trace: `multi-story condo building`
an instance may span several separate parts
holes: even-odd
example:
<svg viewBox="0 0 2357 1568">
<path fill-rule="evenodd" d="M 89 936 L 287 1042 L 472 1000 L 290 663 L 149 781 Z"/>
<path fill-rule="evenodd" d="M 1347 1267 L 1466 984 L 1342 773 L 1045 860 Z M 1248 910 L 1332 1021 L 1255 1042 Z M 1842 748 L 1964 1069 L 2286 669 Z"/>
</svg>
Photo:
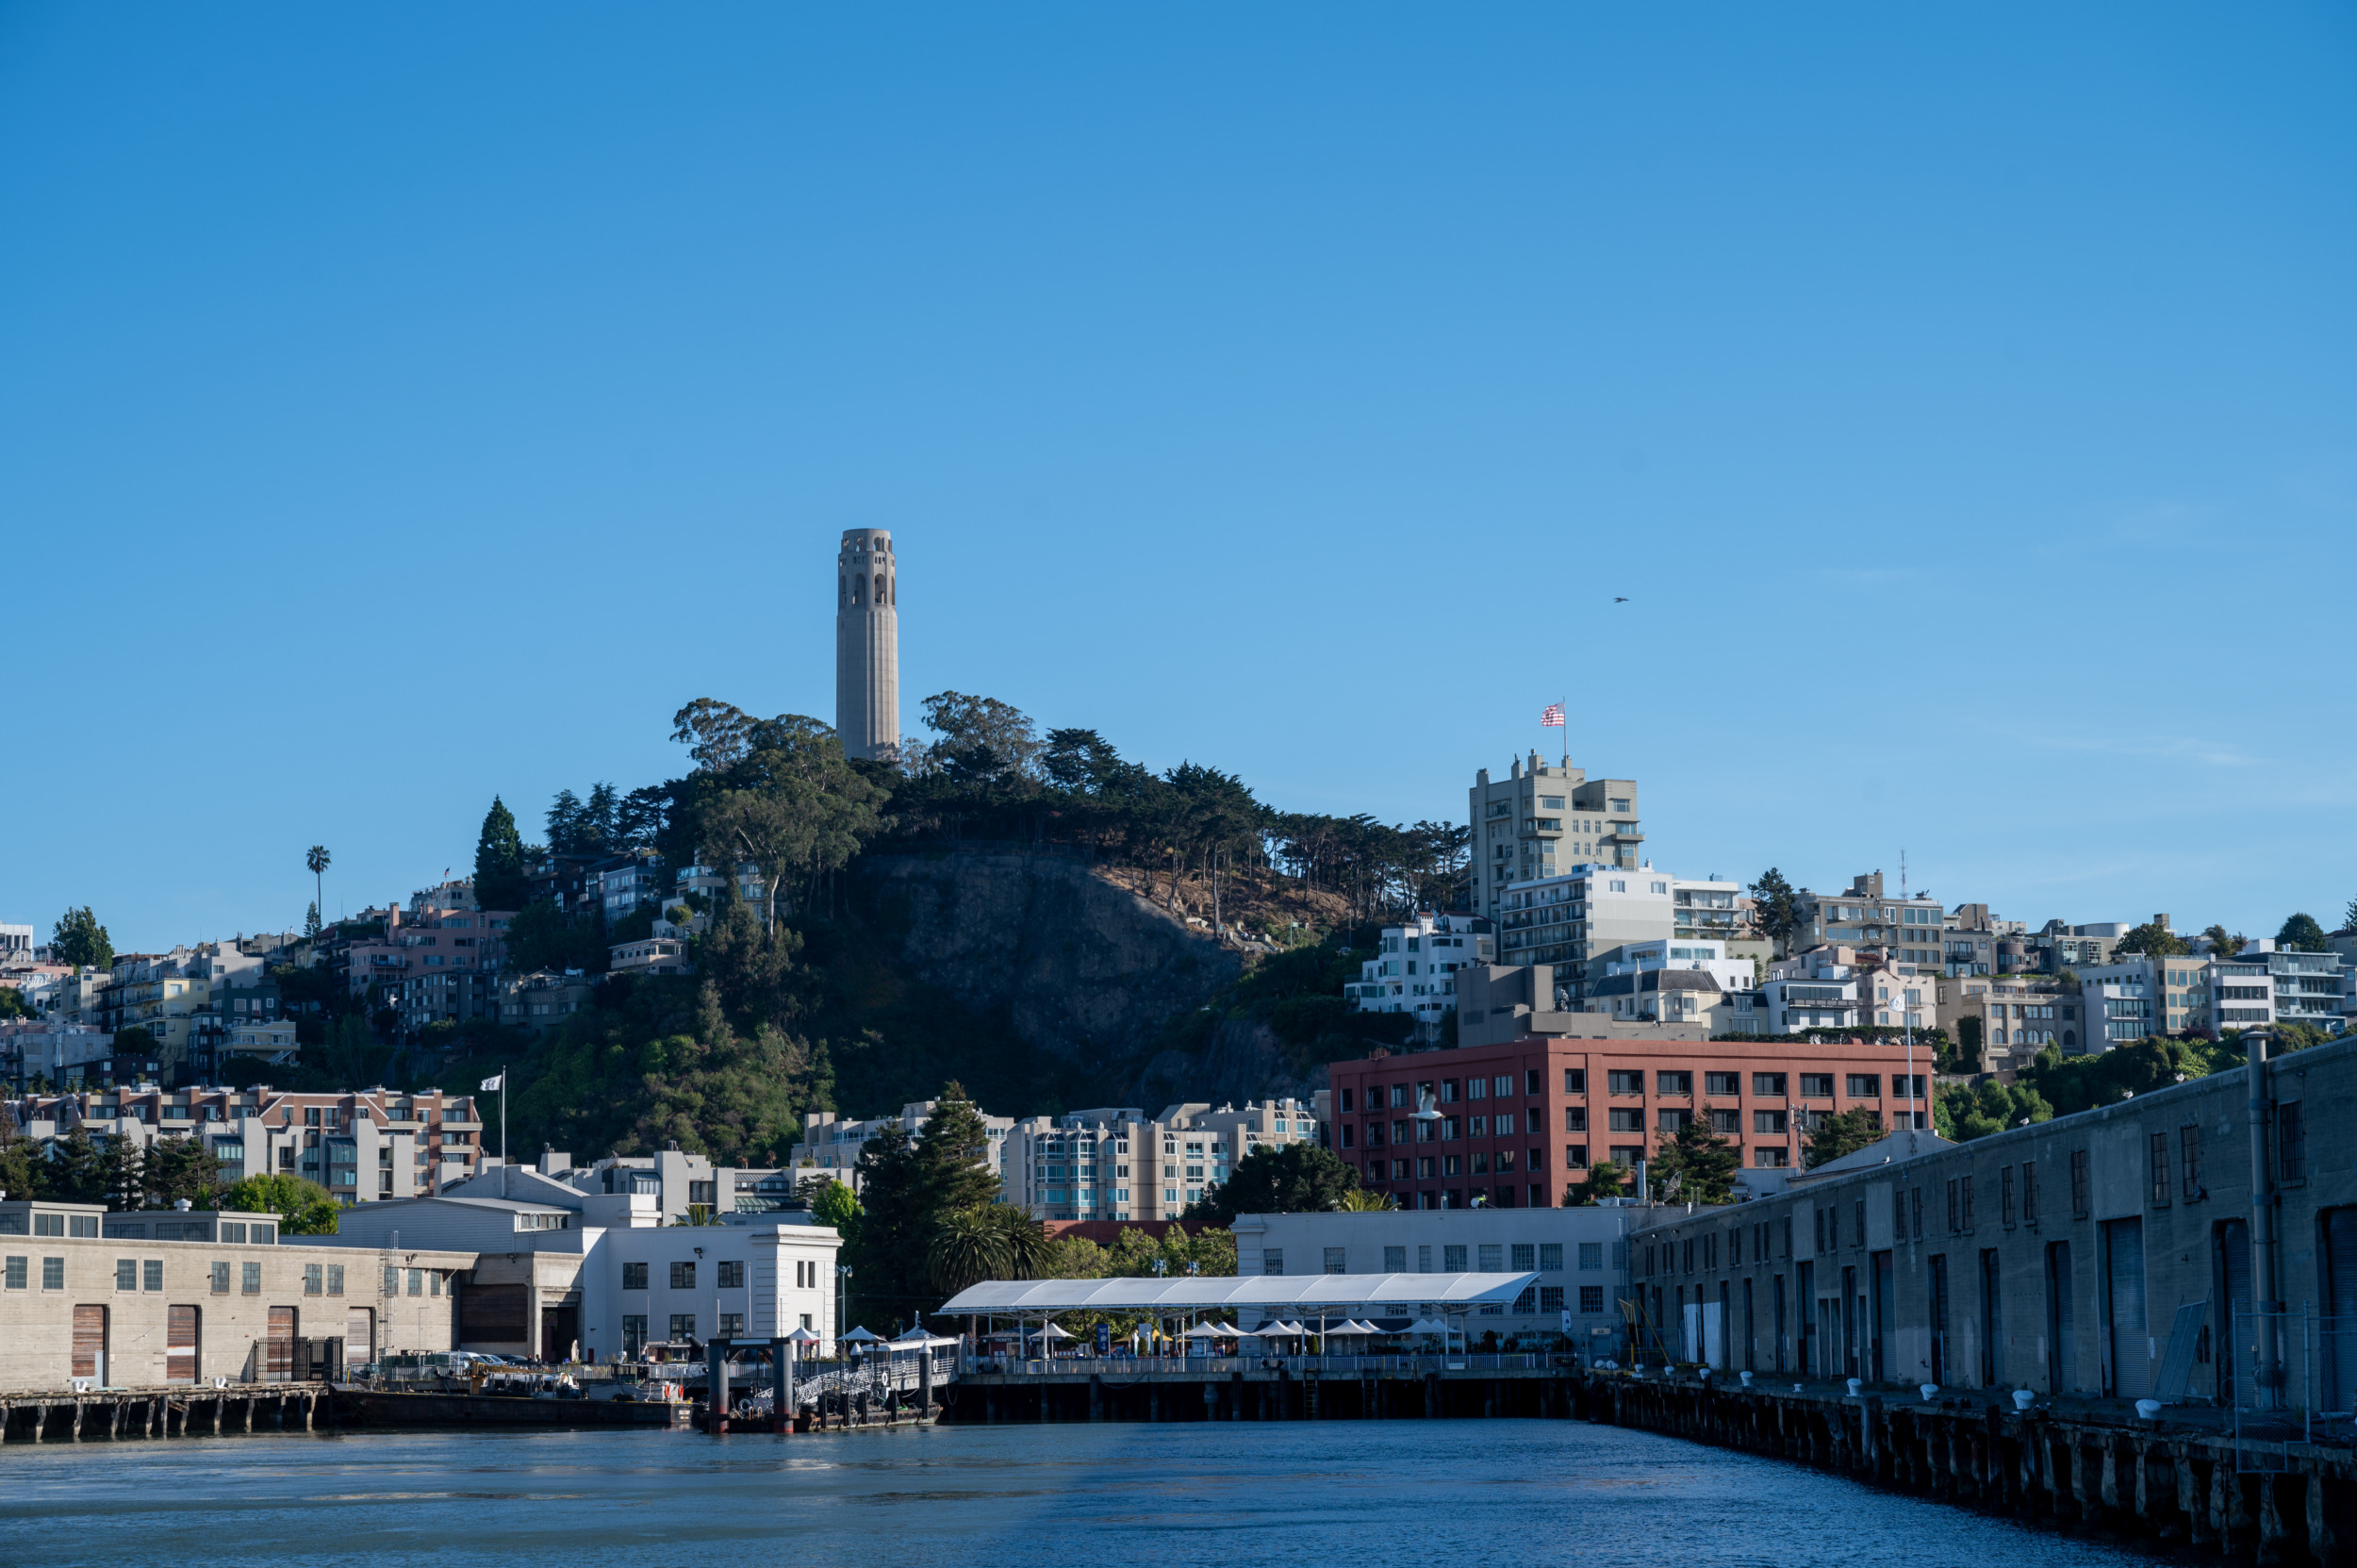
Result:
<svg viewBox="0 0 2357 1568">
<path fill-rule="evenodd" d="M 2343 1032 L 2357 1002 L 2351 995 L 2352 974 L 2341 953 L 2279 950 L 2272 938 L 2250 941 L 2233 957 L 2214 959 L 2209 969 L 2212 1012 L 2219 1028 L 2245 1028 L 2278 1023 L 2296 1023 L 2334 1032 Z"/>
<path fill-rule="evenodd" d="M 1859 1028 L 1863 1022 L 1860 971 L 1852 964 L 1838 961 L 1848 955 L 1844 949 L 1826 949 L 1774 963 L 1760 988 L 1758 1033 L 1798 1034 L 1815 1031 L 1845 1031 Z"/>
<path fill-rule="evenodd" d="M 1535 751 L 1512 764 L 1508 778 L 1492 783 L 1488 769 L 1479 769 L 1469 792 L 1469 820 L 1472 834 L 1471 898 L 1474 911 L 1499 919 L 1512 884 L 1548 880 L 1578 865 L 1600 864 L 1629 872 L 1638 869 L 1643 835 L 1639 825 L 1637 791 L 1633 780 L 1589 779 L 1582 769 L 1542 762 Z"/>
<path fill-rule="evenodd" d="M 524 1030 L 537 1037 L 588 1006 L 596 985 L 590 977 L 540 970 L 522 975 L 503 977 L 500 989 L 499 1018 L 503 1025 Z"/>
<path fill-rule="evenodd" d="M 373 987 L 383 1003 L 396 1011 L 403 1032 L 413 1034 L 430 1024 L 499 1016 L 505 933 L 515 912 L 478 910 L 470 882 L 449 883 L 415 896 L 407 909 L 391 909 L 383 934 L 351 942 L 348 951 L 349 983 L 354 995 L 367 995 Z"/>
<path fill-rule="evenodd" d="M 792 1147 L 787 1166 L 799 1176 L 826 1174 L 857 1188 L 856 1167 L 865 1144 L 895 1127 L 912 1140 L 919 1134 L 940 1102 L 926 1100 L 905 1103 L 897 1114 L 866 1119 L 846 1118 L 832 1111 L 805 1112 L 803 1139 Z M 977 1110 L 990 1140 L 986 1163 L 999 1179 L 1002 1200 L 1013 1201 L 1005 1166 L 1005 1143 L 1017 1125 L 1014 1118 L 985 1114 Z"/>
<path fill-rule="evenodd" d="M 1959 1042 L 1968 1035 L 1967 1021 L 1977 1020 L 1982 1031 L 1982 1065 L 1989 1070 L 2021 1066 L 2050 1045 L 2070 1055 L 2083 1051 L 2082 998 L 2058 978 L 2030 975 L 1951 977 L 1937 982 L 1937 1023 Z"/>
<path fill-rule="evenodd" d="M 1274 1098 L 1243 1106 L 1177 1103 L 1151 1119 L 1138 1107 L 1105 1107 L 1020 1119 L 983 1115 L 990 1141 L 987 1164 L 998 1180 L 1000 1200 L 1021 1206 L 1036 1217 L 1052 1220 L 1175 1220 L 1210 1187 L 1228 1179 L 1235 1161 L 1261 1146 L 1320 1141 L 1320 1117 L 1317 1105 Z M 864 1144 L 891 1127 L 917 1136 L 938 1101 L 907 1104 L 897 1116 L 862 1121 L 842 1119 L 832 1113 L 806 1113 L 804 1141 L 792 1151 L 789 1168 L 796 1177 L 825 1173 L 857 1186 L 856 1163 Z"/>
<path fill-rule="evenodd" d="M 1010 1201 L 1022 1203 L 1039 1218 L 1063 1220 L 1176 1220 L 1211 1187 L 1229 1179 L 1235 1163 L 1261 1147 L 1320 1141 L 1319 1108 L 1288 1098 L 1237 1106 L 1185 1103 L 1169 1106 L 1149 1121 L 1138 1108 L 1102 1108 L 1019 1121 L 1006 1141 L 1005 1180 Z"/>
<path fill-rule="evenodd" d="M 1497 944 L 1499 963 L 1509 966 L 1548 966 L 1559 1008 L 1576 1012 L 1588 999 L 1588 986 L 1606 978 L 1607 966 L 1633 948 L 1675 940 L 1682 925 L 1691 930 L 1692 899 L 1722 900 L 1731 913 L 1740 890 L 1737 883 L 1678 879 L 1647 865 L 1629 869 L 1591 863 L 1574 867 L 1562 874 L 1508 886 L 1500 900 Z M 1689 900 L 1683 915 L 1677 899 L 1683 893 Z"/>
<path fill-rule="evenodd" d="M 2102 1017 L 2107 1025 L 2101 1032 L 2089 1030 L 2088 1046 L 2100 1049 L 2155 1034 L 2181 1035 L 2197 1029 L 2206 1032 L 2213 1030 L 2207 957 L 2192 955 L 2163 957 L 2129 953 L 2108 963 L 2076 969 L 2090 1024 Z M 2112 1025 L 2140 1022 L 2146 1027 L 2134 1033 L 2123 1033 Z"/>
<path fill-rule="evenodd" d="M 1936 899 L 1886 895 L 1882 872 L 1856 876 L 1847 893 L 1821 895 L 1803 887 L 1797 897 L 1799 923 L 1788 946 L 1788 952 L 1800 953 L 1820 946 L 1839 945 L 1880 950 L 1892 960 L 1926 968 L 1942 967 L 1948 960 L 1945 911 Z"/>
<path fill-rule="evenodd" d="M 169 1077 L 210 1076 L 220 1040 L 219 999 L 234 986 L 251 990 L 262 982 L 262 961 L 218 943 L 204 943 L 192 948 L 182 946 L 161 954 L 119 954 L 108 981 L 97 995 L 94 1024 L 110 1034 L 140 1027 L 154 1039 L 158 1070 Z"/>
<path fill-rule="evenodd" d="M 1378 956 L 1362 964 L 1360 981 L 1344 985 L 1344 996 L 1358 1012 L 1409 1014 L 1428 1032 L 1456 1005 L 1454 973 L 1468 965 L 1493 961 L 1495 937 L 1491 921 L 1477 916 L 1423 912 L 1406 925 L 1384 928 L 1379 940 Z"/>
<path fill-rule="evenodd" d="M 642 906 L 659 904 L 671 888 L 663 876 L 662 860 L 653 850 L 633 850 L 618 858 L 621 863 L 602 867 L 597 872 L 598 895 L 603 916 L 609 925 L 634 913 Z"/>
<path fill-rule="evenodd" d="M 408 1095 L 382 1088 L 349 1094 L 286 1094 L 269 1088 L 163 1090 L 143 1084 L 94 1092 L 27 1096 L 9 1104 L 21 1129 L 37 1140 L 63 1139 L 78 1125 L 98 1142 L 125 1138 L 142 1148 L 161 1138 L 187 1136 L 202 1139 L 220 1161 L 222 1180 L 233 1182 L 249 1175 L 287 1173 L 313 1180 L 347 1204 L 431 1193 L 470 1174 L 479 1162 L 481 1127 L 472 1098 L 427 1091 Z"/>
</svg>

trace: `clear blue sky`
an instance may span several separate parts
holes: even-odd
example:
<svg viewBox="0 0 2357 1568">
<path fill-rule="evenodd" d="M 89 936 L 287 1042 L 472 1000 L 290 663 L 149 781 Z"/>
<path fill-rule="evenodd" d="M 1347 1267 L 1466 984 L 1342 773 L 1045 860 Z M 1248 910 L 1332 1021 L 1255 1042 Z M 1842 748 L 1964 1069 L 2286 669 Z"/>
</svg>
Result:
<svg viewBox="0 0 2357 1568">
<path fill-rule="evenodd" d="M 2029 920 L 2175 917 L 2261 932 L 2357 897 L 2349 609 L 2357 551 L 2357 27 L 2347 6 L 689 7 L 0 5 L 0 564 L 8 682 L 0 917 L 39 923 L 87 901 L 125 949 L 299 922 L 308 844 L 330 845 L 329 911 L 388 900 L 464 865 L 494 791 L 532 824 L 555 789 L 676 773 L 667 718 L 693 696 L 832 718 L 832 552 L 844 526 L 891 526 L 903 553 L 903 708 L 950 686 L 1102 732 L 1149 764 L 1217 763 L 1282 807 L 1461 819 L 1471 771 L 1538 741 L 1541 704 L 1572 694 L 1575 762 L 1641 782 L 1654 854 L 1682 873 L 1784 871 L 1821 889 L 1875 867 Z"/>
</svg>

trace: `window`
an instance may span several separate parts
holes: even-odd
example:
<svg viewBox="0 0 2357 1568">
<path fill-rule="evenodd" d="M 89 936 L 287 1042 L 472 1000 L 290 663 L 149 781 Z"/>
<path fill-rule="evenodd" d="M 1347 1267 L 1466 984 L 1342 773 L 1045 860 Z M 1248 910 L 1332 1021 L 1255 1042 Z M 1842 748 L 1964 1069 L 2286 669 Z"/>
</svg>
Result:
<svg viewBox="0 0 2357 1568">
<path fill-rule="evenodd" d="M 1516 1272 L 1528 1272 L 1537 1269 L 1537 1246 L 1533 1244 L 1513 1244 L 1510 1249 L 1511 1260 L 1510 1268 Z"/>
<path fill-rule="evenodd" d="M 1576 1170 L 1585 1169 L 1588 1164 L 1588 1147 L 1585 1144 L 1564 1146 L 1565 1170 Z"/>
<path fill-rule="evenodd" d="M 136 1292 L 138 1288 L 138 1264 L 136 1260 L 119 1259 L 115 1265 L 115 1290 L 126 1292 Z"/>
<path fill-rule="evenodd" d="M 305 1296 L 316 1296 L 323 1295 L 324 1283 L 324 1270 L 321 1264 L 312 1263 L 304 1265 L 304 1282 L 303 1291 Z"/>
<path fill-rule="evenodd" d="M 1706 1076 L 1706 1093 L 1715 1097 L 1735 1097 L 1739 1095 L 1740 1073 L 1731 1072 L 1707 1072 Z"/>
<path fill-rule="evenodd" d="M 1613 1095 L 1641 1095 L 1643 1091 L 1643 1073 L 1637 1070 L 1609 1070 L 1608 1075 L 1608 1092 Z"/>
<path fill-rule="evenodd" d="M 2167 1206 L 2171 1198 L 2171 1178 L 2168 1138 L 2165 1131 L 2155 1131 L 2149 1135 L 2149 1177 L 2151 1191 L 2151 1203 L 2154 1206 Z"/>
<path fill-rule="evenodd" d="M 383 1269 L 382 1294 L 388 1296 L 398 1296 L 400 1292 L 400 1271 L 395 1267 L 387 1266 Z"/>
<path fill-rule="evenodd" d="M 1656 1073 L 1656 1091 L 1664 1095 L 1690 1095 L 1692 1087 L 1690 1071 L 1663 1070 Z"/>
<path fill-rule="evenodd" d="M 2205 1196 L 2201 1183 L 2200 1130 L 2198 1125 L 2187 1125 L 2180 1128 L 2180 1144 L 2183 1195 L 2186 1200 L 2191 1201 Z"/>
<path fill-rule="evenodd" d="M 2014 1167 L 2008 1165 L 2001 1168 L 2001 1224 L 2003 1229 L 2012 1230 L 2016 1224 L 2016 1182 Z"/>
<path fill-rule="evenodd" d="M 1349 1087 L 1344 1087 L 1340 1090 L 1339 1102 L 1339 1109 L 1344 1113 L 1349 1113 L 1354 1109 L 1353 1098 L 1353 1090 Z"/>
<path fill-rule="evenodd" d="M 1604 1312 L 1604 1287 L 1584 1285 L 1579 1288 L 1580 1312 L 1584 1314 L 1598 1314 Z"/>
<path fill-rule="evenodd" d="M 2034 1228 L 2037 1222 L 2036 1197 L 2036 1163 L 2025 1161 L 2021 1166 L 2022 1217 L 2025 1224 Z"/>
<path fill-rule="evenodd" d="M 345 1266 L 340 1264 L 331 1264 L 326 1267 L 326 1294 L 331 1296 L 341 1296 L 345 1295 Z"/>
<path fill-rule="evenodd" d="M 2089 1213 L 2089 1181 L 2088 1152 L 2083 1148 L 2070 1153 L 2070 1178 L 2072 1211 L 2075 1218 L 2086 1218 Z"/>
<path fill-rule="evenodd" d="M 1467 1247 L 1463 1245 L 1443 1245 L 1442 1272 L 1455 1273 L 1467 1272 Z"/>
<path fill-rule="evenodd" d="M 1568 1132 L 1584 1132 L 1588 1129 L 1586 1107 L 1566 1106 L 1564 1112 L 1564 1131 Z"/>
<path fill-rule="evenodd" d="M 1644 1128 L 1644 1114 L 1640 1108 L 1615 1108 L 1608 1110 L 1608 1130 L 1615 1132 L 1643 1131 Z"/>
<path fill-rule="evenodd" d="M 696 1283 L 696 1263 L 692 1262 L 674 1262 L 669 1264 L 668 1286 L 672 1290 L 693 1289 Z"/>
<path fill-rule="evenodd" d="M 719 1261 L 717 1265 L 717 1288 L 723 1289 L 742 1288 L 745 1283 L 745 1263 L 741 1261 Z"/>
<path fill-rule="evenodd" d="M 2279 1180 L 2285 1182 L 2304 1181 L 2304 1131 L 2301 1105 L 2298 1102 L 2279 1104 L 2277 1114 L 2277 1145 Z"/>
<path fill-rule="evenodd" d="M 1323 1259 L 1324 1272 L 1328 1275 L 1342 1275 L 1347 1273 L 1346 1259 L 1346 1248 L 1330 1246 L 1323 1248 Z"/>
<path fill-rule="evenodd" d="M 1403 1273 L 1407 1271 L 1406 1246 L 1386 1246 L 1383 1250 L 1383 1267 L 1387 1273 Z"/>
<path fill-rule="evenodd" d="M 42 1262 L 42 1290 L 47 1291 L 61 1291 L 65 1288 L 64 1270 L 64 1259 L 60 1257 L 43 1257 Z"/>
<path fill-rule="evenodd" d="M 1819 1074 L 1804 1073 L 1800 1075 L 1800 1097 L 1805 1098 L 1821 1098 L 1831 1099 L 1834 1096 L 1834 1075 L 1829 1073 Z"/>
<path fill-rule="evenodd" d="M 1962 1230 L 1970 1233 L 1974 1228 L 1974 1209 L 1973 1176 L 1967 1174 L 1960 1178 L 1962 1219 Z"/>
<path fill-rule="evenodd" d="M 1713 1132 L 1727 1135 L 1736 1135 L 1740 1133 L 1740 1111 L 1730 1108 L 1715 1108 L 1708 1113 Z"/>
<path fill-rule="evenodd" d="M 240 1294 L 247 1296 L 257 1296 L 261 1294 L 261 1264 L 256 1262 L 248 1262 L 241 1264 L 240 1275 Z"/>
<path fill-rule="evenodd" d="M 684 1341 L 694 1337 L 696 1329 L 696 1319 L 693 1313 L 673 1313 L 668 1318 L 668 1337 L 673 1342 Z"/>
<path fill-rule="evenodd" d="M 622 1288 L 626 1290 L 645 1290 L 649 1288 L 649 1265 L 646 1262 L 626 1263 L 622 1266 Z"/>
<path fill-rule="evenodd" d="M 1788 1133 L 1788 1114 L 1785 1111 L 1755 1110 L 1753 1114 L 1754 1131 L 1757 1134 L 1781 1135 Z"/>
<path fill-rule="evenodd" d="M 1269 1276 L 1281 1276 L 1284 1272 L 1283 1251 L 1277 1248 L 1264 1248 L 1263 1253 L 1263 1274 Z"/>
<path fill-rule="evenodd" d="M 1541 1069 L 1528 1069 L 1525 1074 L 1525 1095 L 1535 1097 L 1541 1095 L 1542 1081 Z M 1567 1072 L 1567 1079 L 1572 1075 Z"/>
<path fill-rule="evenodd" d="M 622 1318 L 622 1350 L 625 1358 L 635 1357 L 647 1342 L 648 1317 L 644 1314 L 625 1314 Z"/>
<path fill-rule="evenodd" d="M 6 1290 L 22 1291 L 28 1287 L 28 1257 L 22 1255 L 9 1255 L 0 1266 L 0 1279 L 4 1279 Z"/>
<path fill-rule="evenodd" d="M 1783 1073 L 1755 1073 L 1753 1077 L 1753 1094 L 1759 1097 L 1783 1098 L 1786 1094 L 1787 1075 Z"/>
<path fill-rule="evenodd" d="M 1567 1094 L 1585 1094 L 1585 1069 L 1572 1069 L 1568 1068 L 1563 1071 L 1563 1092 Z"/>
<path fill-rule="evenodd" d="M 424 1276 L 426 1271 L 417 1268 L 411 1268 L 406 1271 L 406 1294 L 414 1297 L 424 1295 Z"/>
<path fill-rule="evenodd" d="M 1690 1124 L 1693 1118 L 1690 1112 L 1680 1109 L 1661 1108 L 1657 1113 L 1657 1131 L 1675 1133 Z"/>
<path fill-rule="evenodd" d="M 212 1294 L 224 1296 L 230 1294 L 230 1264 L 225 1262 L 215 1262 L 209 1267 L 210 1289 Z"/>
<path fill-rule="evenodd" d="M 34 1217 L 34 1235 L 39 1236 L 62 1236 L 64 1232 L 63 1223 L 65 1216 L 56 1213 L 36 1213 Z"/>
<path fill-rule="evenodd" d="M 738 1312 L 719 1312 L 718 1317 L 717 1337 L 725 1339 L 738 1339 L 745 1335 L 746 1315 Z"/>
<path fill-rule="evenodd" d="M 1947 1230 L 1952 1233 L 1959 1231 L 1959 1205 L 1958 1181 L 1951 1178 L 1947 1183 Z"/>
<path fill-rule="evenodd" d="M 1879 1075 L 1848 1074 L 1846 1087 L 1848 1097 L 1854 1098 L 1879 1098 L 1881 1091 L 1881 1081 Z"/>
</svg>

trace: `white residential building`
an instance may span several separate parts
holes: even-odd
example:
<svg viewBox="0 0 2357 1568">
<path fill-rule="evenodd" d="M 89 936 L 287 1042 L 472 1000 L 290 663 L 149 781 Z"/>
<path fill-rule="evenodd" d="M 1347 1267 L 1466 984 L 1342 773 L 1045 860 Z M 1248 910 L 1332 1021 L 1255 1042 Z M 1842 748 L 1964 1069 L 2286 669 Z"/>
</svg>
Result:
<svg viewBox="0 0 2357 1568">
<path fill-rule="evenodd" d="M 1236 1105 L 1174 1104 L 1151 1119 L 1136 1107 L 1104 1107 L 1019 1119 L 986 1115 L 981 1118 L 990 1135 L 988 1166 L 998 1179 L 1000 1200 L 1018 1205 L 1041 1220 L 1174 1220 L 1209 1187 L 1228 1179 L 1236 1160 L 1259 1147 L 1319 1141 L 1323 1113 L 1320 1104 L 1275 1099 Z M 792 1151 L 789 1171 L 796 1179 L 824 1173 L 856 1187 L 858 1156 L 867 1141 L 892 1127 L 916 1137 L 938 1101 L 906 1104 L 898 1116 L 851 1121 L 825 1112 L 805 1114 L 805 1138 Z"/>
<path fill-rule="evenodd" d="M 1360 981 L 1344 985 L 1344 994 L 1355 1012 L 1411 1014 L 1428 1033 L 1437 1028 L 1442 1015 L 1456 1008 L 1455 972 L 1472 964 L 1493 961 L 1495 941 L 1491 921 L 1476 916 L 1423 912 L 1408 925 L 1384 928 L 1377 956 L 1363 963 Z"/>
<path fill-rule="evenodd" d="M 1769 978 L 1760 987 L 1758 1033 L 1800 1033 L 1814 1030 L 1845 1030 L 1861 1026 L 1860 972 L 1853 966 L 1825 960 L 1813 953 L 1772 964 Z"/>
<path fill-rule="evenodd" d="M 1731 963 L 1725 938 L 1679 940 L 1681 927 L 1691 930 L 1697 898 L 1733 911 L 1740 884 L 1710 879 L 1679 879 L 1651 865 L 1629 868 L 1587 862 L 1557 876 L 1509 885 L 1501 900 L 1497 963 L 1508 966 L 1550 965 L 1559 1011 L 1583 1011 L 1591 985 L 1607 979 L 1608 965 L 1623 958 L 1627 950 L 1674 943 L 1693 950 L 1717 941 L 1716 959 Z M 1743 986 L 1751 984 L 1749 960 L 1740 960 Z"/>
</svg>

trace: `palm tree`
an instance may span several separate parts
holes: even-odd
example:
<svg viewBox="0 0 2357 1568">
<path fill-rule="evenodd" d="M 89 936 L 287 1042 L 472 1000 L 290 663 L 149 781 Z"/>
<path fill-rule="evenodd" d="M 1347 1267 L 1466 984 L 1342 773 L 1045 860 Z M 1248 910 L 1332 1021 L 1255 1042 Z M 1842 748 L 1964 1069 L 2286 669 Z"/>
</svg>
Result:
<svg viewBox="0 0 2357 1568">
<path fill-rule="evenodd" d="M 1390 1193 L 1378 1193 L 1363 1188 L 1353 1188 L 1343 1195 L 1340 1204 L 1342 1212 L 1362 1213 L 1390 1211 L 1397 1206 Z"/>
<path fill-rule="evenodd" d="M 1019 1279 L 1036 1278 L 1048 1262 L 1051 1245 L 1043 1223 L 1016 1205 L 995 1202 L 983 1210 L 985 1221 L 997 1234 L 1009 1278 Z"/>
<path fill-rule="evenodd" d="M 1004 1239 L 982 1211 L 969 1210 L 947 1215 L 939 1224 L 927 1249 L 926 1264 L 935 1288 L 950 1297 L 975 1284 L 1005 1274 L 1007 1262 Z"/>
<path fill-rule="evenodd" d="M 318 896 L 314 910 L 323 909 L 323 872 L 333 861 L 330 852 L 323 845 L 314 845 L 306 851 L 306 867 L 314 872 L 317 881 Z"/>
</svg>

